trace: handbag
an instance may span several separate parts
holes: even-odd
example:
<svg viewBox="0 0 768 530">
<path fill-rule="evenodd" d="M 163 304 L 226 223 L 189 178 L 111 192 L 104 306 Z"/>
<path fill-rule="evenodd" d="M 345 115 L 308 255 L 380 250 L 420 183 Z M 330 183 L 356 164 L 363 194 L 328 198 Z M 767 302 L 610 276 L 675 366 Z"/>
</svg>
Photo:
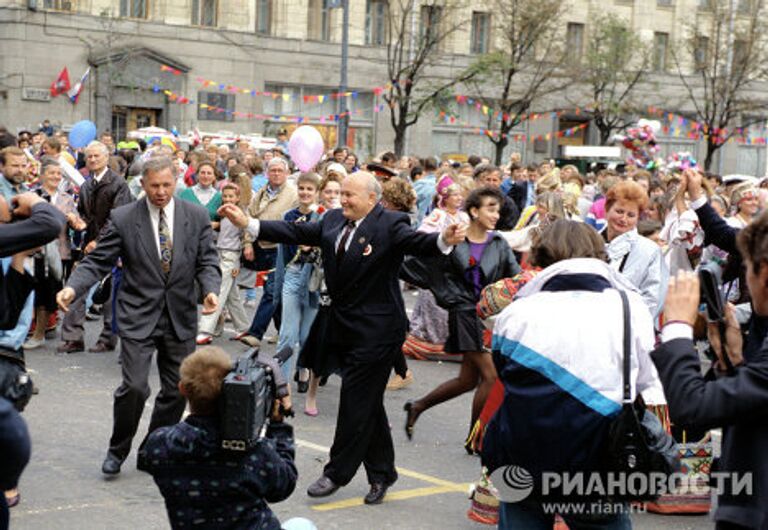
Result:
<svg viewBox="0 0 768 530">
<path fill-rule="evenodd" d="M 625 292 L 619 291 L 622 300 L 623 318 L 623 387 L 622 408 L 609 427 L 607 459 L 607 471 L 616 474 L 640 474 L 650 477 L 651 473 L 669 475 L 678 471 L 680 466 L 679 455 L 674 439 L 664 428 L 662 424 L 654 414 L 648 412 L 640 393 L 632 402 L 630 373 L 631 357 L 631 334 L 629 301 Z M 622 500 L 634 501 L 655 500 L 661 492 L 657 492 L 649 488 L 647 492 L 625 493 Z"/>
</svg>

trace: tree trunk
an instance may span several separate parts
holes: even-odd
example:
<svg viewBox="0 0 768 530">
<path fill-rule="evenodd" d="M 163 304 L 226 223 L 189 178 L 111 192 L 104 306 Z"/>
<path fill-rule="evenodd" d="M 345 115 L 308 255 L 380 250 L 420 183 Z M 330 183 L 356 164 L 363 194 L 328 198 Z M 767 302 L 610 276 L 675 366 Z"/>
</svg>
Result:
<svg viewBox="0 0 768 530">
<path fill-rule="evenodd" d="M 708 137 L 707 141 L 706 154 L 704 165 L 704 170 L 709 172 L 716 152 L 721 146 L 716 143 L 711 141 L 711 137 Z"/>
<path fill-rule="evenodd" d="M 494 162 L 496 166 L 501 166 L 503 158 L 503 152 L 505 148 L 509 143 L 509 139 L 505 136 L 501 136 L 498 141 L 494 142 L 495 150 Z"/>
<path fill-rule="evenodd" d="M 601 128 L 598 124 L 600 146 L 604 146 L 607 145 L 611 137 L 612 128 L 603 125 Z"/>
<path fill-rule="evenodd" d="M 403 122 L 398 122 L 393 129 L 395 134 L 394 141 L 394 152 L 398 158 L 404 156 L 405 139 L 405 135 L 407 127 Z"/>
</svg>

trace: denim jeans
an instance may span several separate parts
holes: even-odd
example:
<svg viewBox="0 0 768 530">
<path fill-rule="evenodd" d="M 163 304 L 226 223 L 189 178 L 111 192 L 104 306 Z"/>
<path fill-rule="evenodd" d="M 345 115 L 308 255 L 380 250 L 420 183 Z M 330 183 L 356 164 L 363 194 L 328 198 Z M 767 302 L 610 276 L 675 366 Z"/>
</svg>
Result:
<svg viewBox="0 0 768 530">
<path fill-rule="evenodd" d="M 565 513 L 567 508 L 556 510 L 552 513 L 546 513 L 541 502 L 530 499 L 515 503 L 509 503 L 501 502 L 499 508 L 499 519 L 498 526 L 499 530 L 515 530 L 519 529 L 532 530 L 552 530 L 554 521 L 554 514 L 559 513 L 571 530 L 631 530 L 632 526 L 628 511 L 628 505 L 620 503 L 616 504 L 605 501 L 597 502 L 593 504 L 587 503 L 587 508 L 593 511 L 588 514 L 581 514 Z M 574 503 L 573 508 L 577 509 L 582 505 Z M 621 513 L 613 513 L 617 511 Z"/>
<path fill-rule="evenodd" d="M 311 264 L 287 266 L 284 271 L 281 301 L 282 305 L 281 327 L 276 351 L 280 351 L 285 347 L 293 348 L 293 355 L 282 364 L 282 370 L 287 382 L 291 380 L 298 355 L 308 336 L 313 322 L 318 311 L 318 292 L 309 292 L 308 284 L 313 268 Z"/>
<path fill-rule="evenodd" d="M 273 271 L 267 275 L 263 288 L 262 296 L 248 331 L 249 334 L 261 340 L 269 326 L 270 321 L 275 314 L 276 309 L 274 287 L 275 289 L 275 272 Z M 275 268 L 277 253 L 277 249 L 259 249 L 258 270 L 269 270 Z M 279 327 L 279 319 L 276 319 L 276 327 Z"/>
</svg>

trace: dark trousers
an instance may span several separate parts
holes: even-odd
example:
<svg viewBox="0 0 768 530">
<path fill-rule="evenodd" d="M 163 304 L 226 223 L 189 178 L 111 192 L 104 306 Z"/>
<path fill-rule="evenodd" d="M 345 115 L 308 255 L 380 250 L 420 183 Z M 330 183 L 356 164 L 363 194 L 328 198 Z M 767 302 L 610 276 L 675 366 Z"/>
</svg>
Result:
<svg viewBox="0 0 768 530">
<path fill-rule="evenodd" d="M 275 301 L 275 273 L 274 270 L 267 275 L 264 283 L 262 297 L 254 315 L 251 325 L 248 331 L 249 334 L 261 340 L 269 326 L 270 321 L 274 318 L 275 323 L 275 327 L 279 329 L 279 317 L 280 313 L 277 309 L 277 305 Z M 274 269 L 276 264 L 277 249 L 259 249 L 256 262 L 259 270 L 267 270 Z"/>
<path fill-rule="evenodd" d="M 114 420 L 109 452 L 123 461 L 129 454 L 133 438 L 137 431 L 146 399 L 151 395 L 148 380 L 153 353 L 157 350 L 157 362 L 161 386 L 156 398 L 148 431 L 150 433 L 159 427 L 176 424 L 180 421 L 185 407 L 185 400 L 178 391 L 179 369 L 182 360 L 194 351 L 195 347 L 194 337 L 181 342 L 175 335 L 167 311 L 164 311 L 153 333 L 145 339 L 137 340 L 121 336 L 121 352 L 122 382 L 114 394 Z"/>
<path fill-rule="evenodd" d="M 394 463 L 394 448 L 383 399 L 386 386 L 392 368 L 394 356 L 400 350 L 401 344 L 369 347 L 365 352 L 345 352 L 342 356 L 342 381 L 336 429 L 329 462 L 323 473 L 338 485 L 345 485 L 351 481 L 361 464 L 365 467 L 369 483 L 379 483 L 392 484 L 397 478 Z"/>
</svg>

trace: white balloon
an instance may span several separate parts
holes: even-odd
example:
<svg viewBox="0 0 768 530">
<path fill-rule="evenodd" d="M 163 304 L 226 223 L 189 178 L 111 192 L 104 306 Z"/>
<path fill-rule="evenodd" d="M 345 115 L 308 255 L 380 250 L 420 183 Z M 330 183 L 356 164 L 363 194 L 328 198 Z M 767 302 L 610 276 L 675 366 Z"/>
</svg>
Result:
<svg viewBox="0 0 768 530">
<path fill-rule="evenodd" d="M 647 126 L 651 128 L 652 131 L 657 132 L 661 129 L 661 125 L 658 120 L 654 120 L 640 119 L 638 122 L 638 127 L 643 127 Z"/>
<path fill-rule="evenodd" d="M 317 530 L 317 528 L 312 521 L 302 517 L 297 517 L 289 520 L 282 524 L 282 530 Z"/>
</svg>

